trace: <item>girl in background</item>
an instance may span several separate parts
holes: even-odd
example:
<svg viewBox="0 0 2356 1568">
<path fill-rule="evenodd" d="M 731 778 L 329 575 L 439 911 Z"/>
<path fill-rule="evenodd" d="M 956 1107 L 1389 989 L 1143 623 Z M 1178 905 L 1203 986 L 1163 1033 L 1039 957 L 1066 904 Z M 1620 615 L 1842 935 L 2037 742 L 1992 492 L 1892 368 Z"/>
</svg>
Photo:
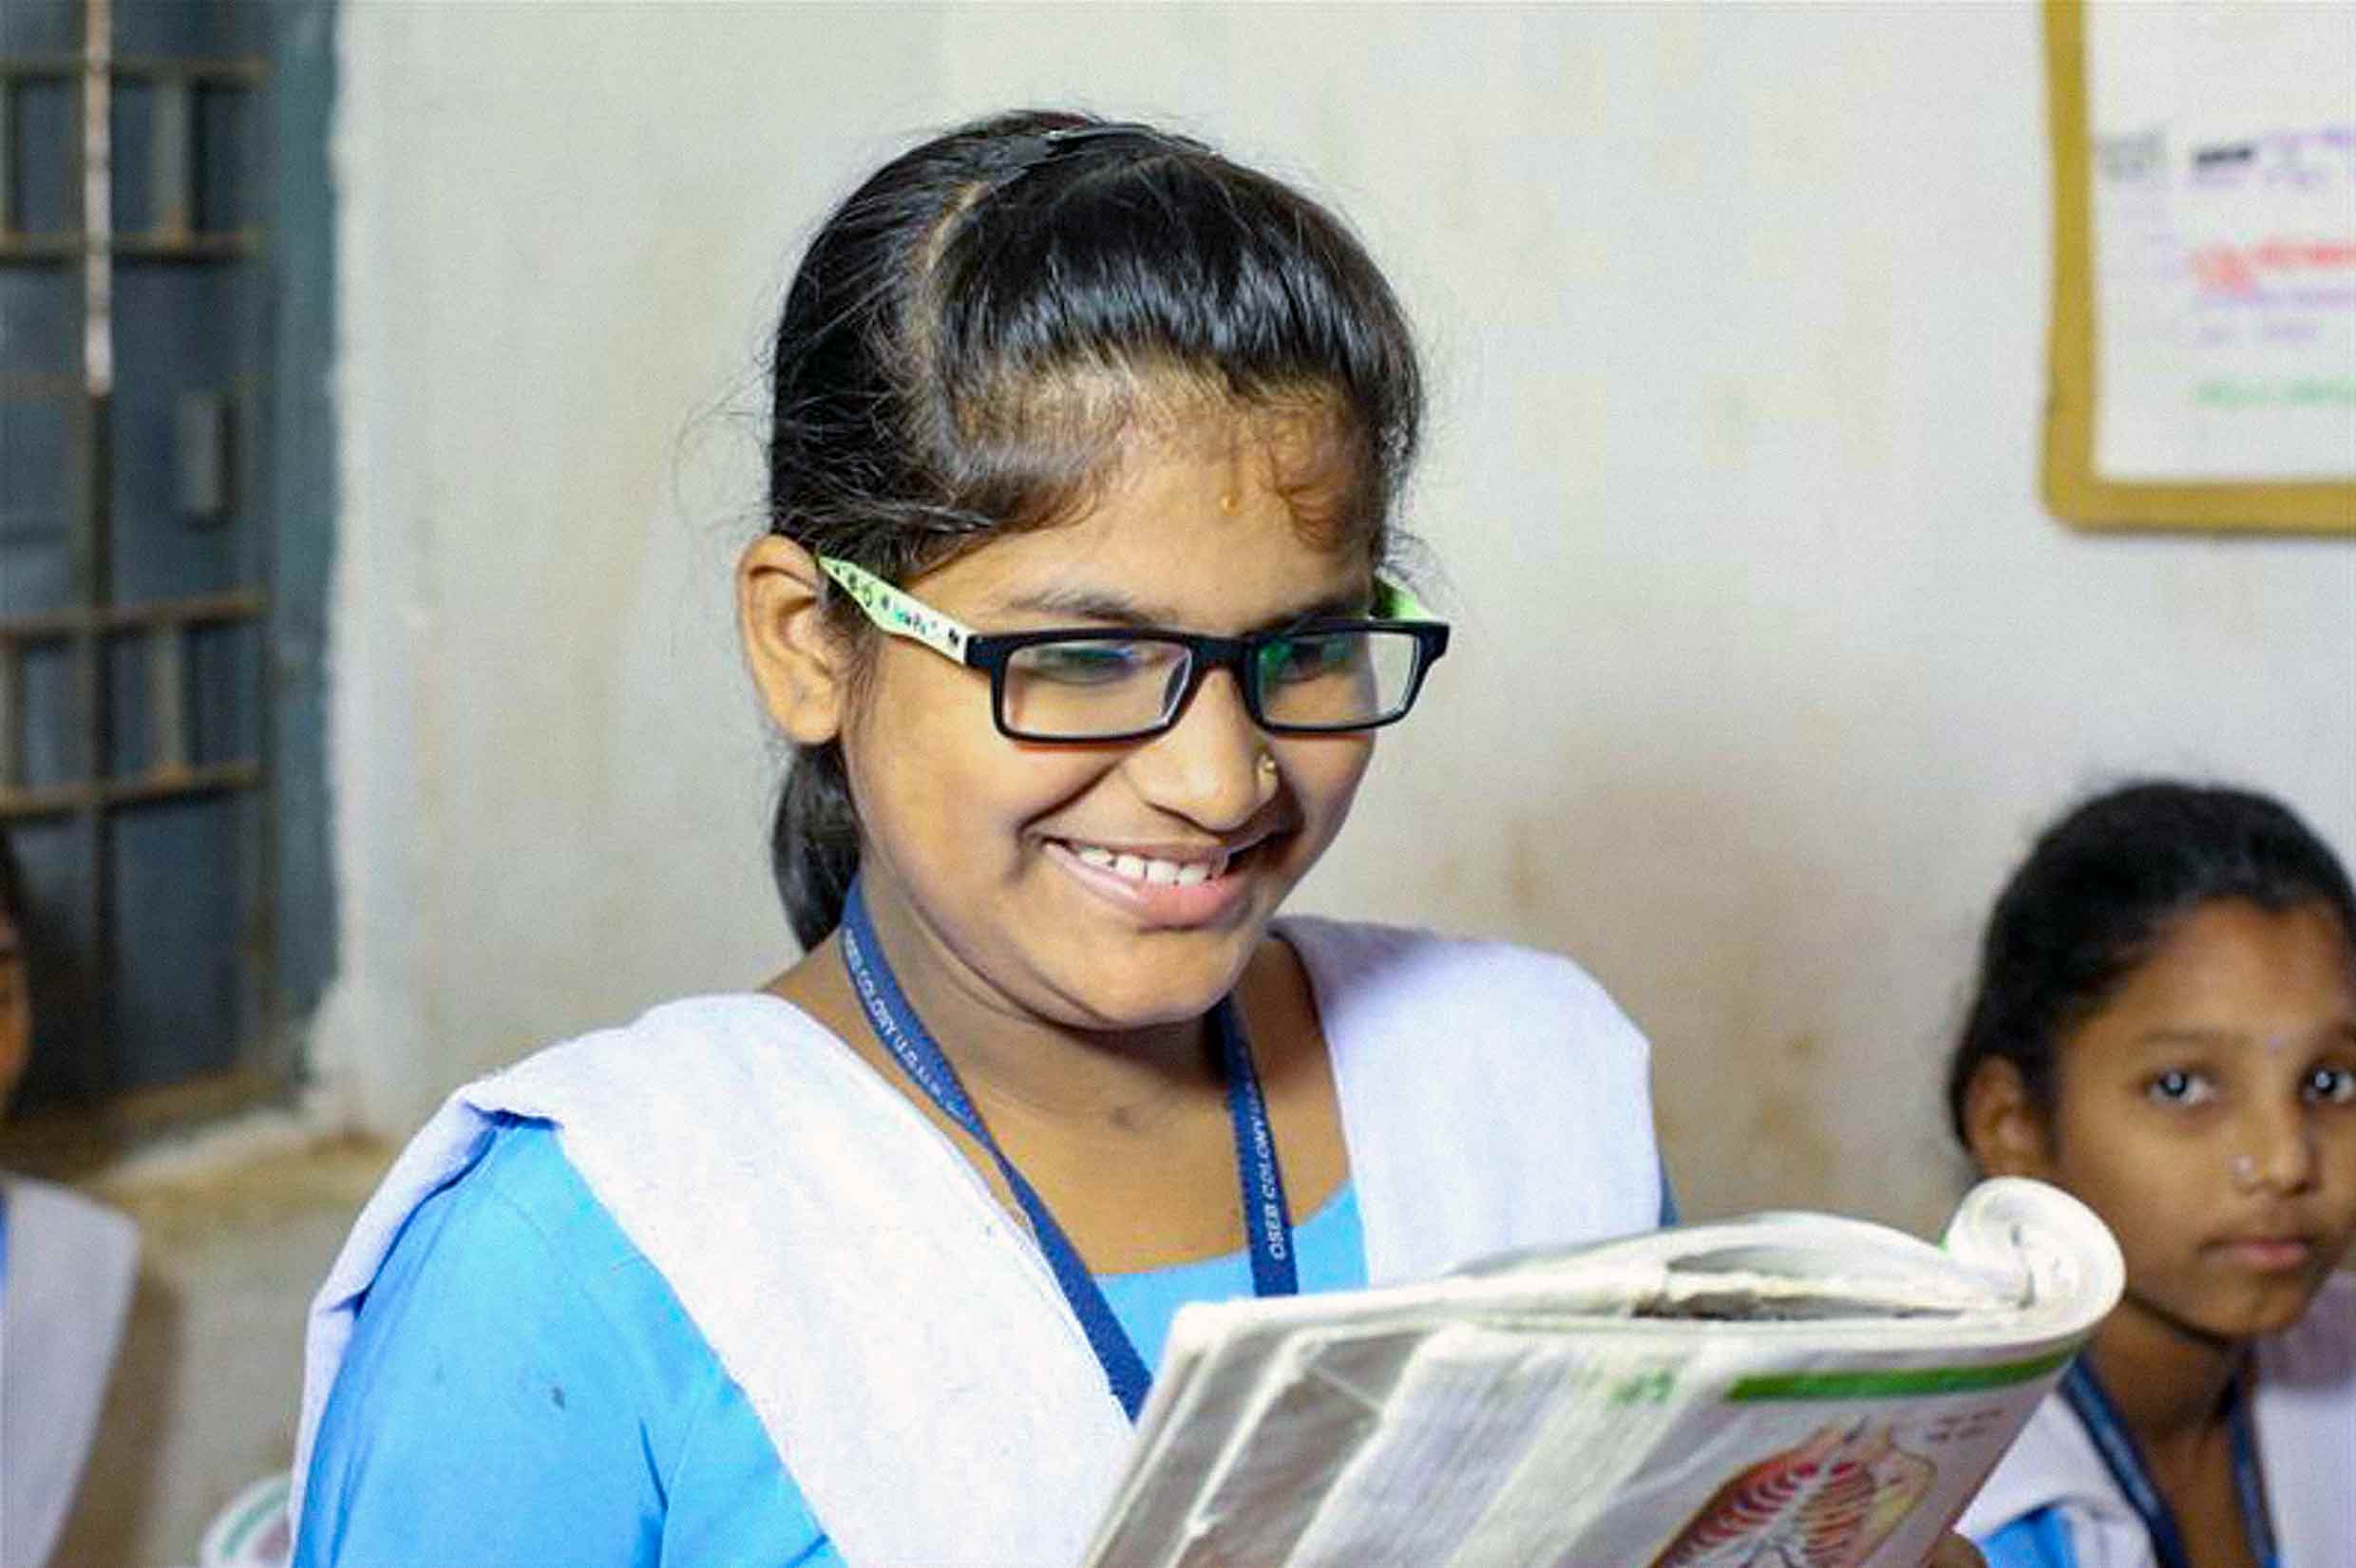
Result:
<svg viewBox="0 0 2356 1568">
<path fill-rule="evenodd" d="M 2126 1256 L 2126 1295 L 1964 1518 L 1998 1568 L 2319 1568 L 2356 1561 L 2356 1282 L 2334 1274 L 2356 1233 L 2356 896 L 2334 855 L 2283 805 L 2249 792 L 2161 782 L 2135 784 L 2086 802 L 2046 831 L 1998 898 L 1985 939 L 1977 995 L 1949 1073 L 1953 1124 L 1984 1173 L 2031 1175 L 2066 1188 L 2107 1220 Z"/>
<path fill-rule="evenodd" d="M 0 1568 L 43 1568 L 65 1528 L 99 1422 L 110 1370 L 127 1321 L 136 1276 L 137 1233 L 128 1219 L 55 1183 L 0 1173 Z M 28 1063 L 34 1024 L 30 980 L 30 908 L 23 878 L 5 833 L 0 833 L 0 1113 L 4 1115 Z"/>
<path fill-rule="evenodd" d="M 802 958 L 756 992 L 679 1002 L 462 1089 L 410 1146 L 361 1218 L 314 1310 L 295 1502 L 300 1564 L 1064 1566 L 1077 1560 L 1119 1469 L 1170 1317 L 1182 1302 L 1414 1278 L 1505 1247 L 1601 1237 L 1651 1227 L 1663 1210 L 1642 1039 L 1586 975 L 1552 955 L 1277 913 L 1341 828 L 1381 727 L 1407 716 L 1449 638 L 1396 581 L 1394 520 L 1422 416 L 1418 367 L 1397 302 L 1354 237 L 1322 207 L 1186 137 L 1070 114 L 1019 113 L 968 124 L 880 169 L 822 226 L 791 284 L 774 343 L 770 520 L 738 570 L 741 635 L 766 708 L 799 751 L 782 796 L 772 854 Z"/>
</svg>

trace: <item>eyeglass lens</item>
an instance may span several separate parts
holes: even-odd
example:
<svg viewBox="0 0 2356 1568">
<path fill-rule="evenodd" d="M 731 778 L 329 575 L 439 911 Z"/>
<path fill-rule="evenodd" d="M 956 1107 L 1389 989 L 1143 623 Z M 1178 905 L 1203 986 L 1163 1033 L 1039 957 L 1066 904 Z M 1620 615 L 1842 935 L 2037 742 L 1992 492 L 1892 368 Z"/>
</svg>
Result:
<svg viewBox="0 0 2356 1568">
<path fill-rule="evenodd" d="M 1192 680 L 1192 655 L 1185 644 L 1153 638 L 1063 638 L 1021 647 L 1007 659 L 1002 686 L 1002 722 L 1013 732 L 1040 738 L 1072 739 L 1116 736 L 1157 728 L 1172 719 Z M 1248 672 L 1263 719 L 1276 726 L 1343 729 L 1395 718 L 1410 698 L 1421 655 L 1417 637 L 1404 631 L 1352 628 L 1271 638 L 1259 646 Z"/>
</svg>

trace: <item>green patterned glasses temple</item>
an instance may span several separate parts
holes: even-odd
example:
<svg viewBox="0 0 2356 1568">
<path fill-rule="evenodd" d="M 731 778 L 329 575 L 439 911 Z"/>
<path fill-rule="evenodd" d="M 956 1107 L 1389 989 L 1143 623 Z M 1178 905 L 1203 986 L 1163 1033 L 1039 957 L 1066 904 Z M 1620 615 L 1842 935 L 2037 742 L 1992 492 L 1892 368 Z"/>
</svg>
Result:
<svg viewBox="0 0 2356 1568">
<path fill-rule="evenodd" d="M 1234 639 L 1166 630 L 1052 629 L 996 634 L 978 633 L 851 562 L 820 555 L 818 564 L 878 628 L 990 675 L 996 727 L 1012 739 L 1047 742 L 1108 742 L 1147 738 L 1171 727 L 1203 677 L 1217 668 L 1232 672 L 1247 712 L 1261 727 L 1274 733 L 1337 733 L 1378 727 L 1400 719 L 1413 707 L 1429 669 L 1446 651 L 1450 631 L 1403 589 L 1378 578 L 1374 617 L 1323 616 Z"/>
</svg>

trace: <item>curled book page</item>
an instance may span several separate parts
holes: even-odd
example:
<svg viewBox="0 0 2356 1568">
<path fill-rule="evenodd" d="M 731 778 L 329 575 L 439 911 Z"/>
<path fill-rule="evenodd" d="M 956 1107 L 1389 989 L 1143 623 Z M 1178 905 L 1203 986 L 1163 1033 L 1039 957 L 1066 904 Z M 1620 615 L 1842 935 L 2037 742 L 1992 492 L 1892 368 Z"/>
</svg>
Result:
<svg viewBox="0 0 2356 1568">
<path fill-rule="evenodd" d="M 2121 1291 L 2124 1270 L 2114 1239 L 2090 1211 L 2056 1188 L 2001 1178 L 1967 1194 L 1938 1247 L 1880 1225 L 1826 1215 L 1769 1214 L 1563 1251 L 1512 1254 L 1424 1285 L 1188 1307 L 1180 1313 L 1125 1477 L 1084 1568 L 1897 1568 L 1918 1562 L 1965 1504 Z"/>
</svg>

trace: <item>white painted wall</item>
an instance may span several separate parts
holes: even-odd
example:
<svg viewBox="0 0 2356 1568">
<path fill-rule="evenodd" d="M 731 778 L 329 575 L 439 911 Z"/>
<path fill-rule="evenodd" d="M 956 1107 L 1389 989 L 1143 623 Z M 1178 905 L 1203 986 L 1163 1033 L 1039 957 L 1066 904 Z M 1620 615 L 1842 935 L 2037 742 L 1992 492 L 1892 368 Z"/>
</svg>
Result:
<svg viewBox="0 0 2356 1568">
<path fill-rule="evenodd" d="M 1431 460 L 1414 507 L 1460 633 L 1423 712 L 1388 741 L 1357 819 L 1303 903 L 1538 942 L 1581 955 L 1653 1034 L 1673 1162 L 1691 1211 L 1807 1200 L 1927 1224 L 1953 1190 L 1935 1084 L 1979 913 L 2033 826 L 2082 787 L 2139 768 L 2231 775 L 2278 791 L 2356 854 L 2356 542 L 2080 537 L 2044 516 L 2034 497 L 2049 236 L 2037 11 L 2029 5 L 1082 9 L 355 4 L 344 12 L 340 118 L 342 554 L 335 582 L 332 748 L 344 968 L 317 1034 L 321 1068 L 361 1124 L 400 1133 L 458 1081 L 545 1040 L 685 991 L 757 982 L 791 954 L 767 884 L 763 839 L 776 762 L 733 662 L 725 577 L 759 509 L 757 353 L 798 240 L 853 179 L 925 126 L 1024 100 L 1171 119 L 1330 195 L 1362 228 L 1425 330 L 1438 392 Z"/>
</svg>

